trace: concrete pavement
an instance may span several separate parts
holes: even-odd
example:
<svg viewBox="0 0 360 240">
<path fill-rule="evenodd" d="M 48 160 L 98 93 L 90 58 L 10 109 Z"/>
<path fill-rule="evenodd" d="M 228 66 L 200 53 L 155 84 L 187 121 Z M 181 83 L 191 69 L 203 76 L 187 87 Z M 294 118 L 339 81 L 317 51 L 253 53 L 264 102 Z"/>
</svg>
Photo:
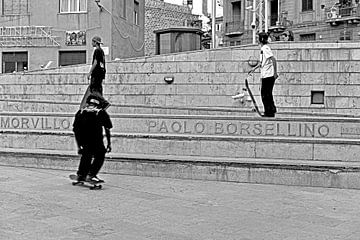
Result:
<svg viewBox="0 0 360 240">
<path fill-rule="evenodd" d="M 360 239 L 360 191 L 356 190 L 251 184 L 159 178 L 106 174 L 98 175 L 107 180 L 103 190 L 91 191 L 84 187 L 76 187 L 71 185 L 68 175 L 74 172 L 54 170 L 0 166 L 0 239 L 47 239 L 68 239 L 161 240 L 259 240 L 286 240 L 299 239 L 323 240 L 327 239 L 356 240 Z"/>
</svg>

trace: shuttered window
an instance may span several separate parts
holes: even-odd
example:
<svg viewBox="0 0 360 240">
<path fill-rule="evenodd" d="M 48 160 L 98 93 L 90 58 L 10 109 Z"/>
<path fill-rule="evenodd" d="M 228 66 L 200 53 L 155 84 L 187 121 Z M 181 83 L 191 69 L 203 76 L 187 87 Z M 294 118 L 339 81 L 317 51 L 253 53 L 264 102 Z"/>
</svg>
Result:
<svg viewBox="0 0 360 240">
<path fill-rule="evenodd" d="M 303 13 L 305 11 L 312 11 L 313 9 L 313 0 L 302 0 L 302 9 Z"/>
<path fill-rule="evenodd" d="M 59 54 L 59 66 L 64 66 L 80 64 L 85 64 L 86 62 L 86 51 L 60 51 Z"/>
</svg>

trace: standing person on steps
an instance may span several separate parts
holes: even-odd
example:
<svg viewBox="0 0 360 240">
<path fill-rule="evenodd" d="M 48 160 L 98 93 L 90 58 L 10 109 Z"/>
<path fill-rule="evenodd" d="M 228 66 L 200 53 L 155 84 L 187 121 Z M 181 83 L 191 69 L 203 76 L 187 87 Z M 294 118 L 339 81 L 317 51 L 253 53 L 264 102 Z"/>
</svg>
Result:
<svg viewBox="0 0 360 240">
<path fill-rule="evenodd" d="M 92 45 L 95 49 L 93 54 L 92 65 L 88 74 L 87 73 L 87 77 L 90 82 L 88 87 L 85 93 L 80 105 L 80 109 L 84 108 L 86 104 L 86 101 L 90 94 L 97 96 L 97 97 L 100 102 L 100 106 L 102 109 L 106 109 L 111 105 L 103 96 L 103 92 L 102 83 L 105 78 L 106 71 L 105 62 L 105 56 L 104 52 L 101 47 L 102 42 L 100 36 L 94 36 L 92 40 Z"/>
<path fill-rule="evenodd" d="M 73 125 L 73 130 L 78 148 L 78 152 L 81 156 L 80 162 L 78 167 L 77 176 L 77 181 L 90 181 L 100 183 L 105 181 L 98 178 L 97 175 L 103 165 L 106 153 L 111 151 L 111 135 L 110 130 L 112 127 L 112 123 L 109 116 L 105 110 L 100 107 L 100 102 L 95 95 L 90 95 L 87 99 L 85 107 L 81 109 L 76 113 Z M 106 149 L 103 140 L 103 129 L 105 130 L 105 134 L 107 141 L 107 145 Z"/>
<path fill-rule="evenodd" d="M 271 49 L 268 45 L 268 34 L 264 32 L 260 32 L 258 38 L 259 36 L 259 42 L 261 47 L 260 58 L 259 63 L 249 72 L 253 72 L 260 67 L 261 75 L 261 96 L 264 108 L 264 117 L 275 117 L 275 113 L 277 112 L 273 97 L 273 89 L 275 81 L 278 77 L 277 68 L 277 62 L 273 54 Z"/>
</svg>

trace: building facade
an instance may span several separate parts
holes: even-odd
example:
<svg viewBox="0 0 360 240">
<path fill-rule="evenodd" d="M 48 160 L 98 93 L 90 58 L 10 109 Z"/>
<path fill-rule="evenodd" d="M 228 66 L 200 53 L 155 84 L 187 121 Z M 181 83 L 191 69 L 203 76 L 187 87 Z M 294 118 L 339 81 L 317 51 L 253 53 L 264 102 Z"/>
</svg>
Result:
<svg viewBox="0 0 360 240">
<path fill-rule="evenodd" d="M 224 0 L 224 45 L 228 46 L 246 44 L 253 42 L 253 35 L 254 27 L 256 32 L 267 31 L 274 41 L 290 40 L 299 41 L 323 41 L 327 42 L 350 41 L 356 41 L 360 40 L 360 15 L 359 0 L 254 0 L 256 6 L 254 10 L 254 1 L 242 0 Z M 253 17 L 255 12 L 255 20 Z"/>
<path fill-rule="evenodd" d="M 187 5 L 180 5 L 168 3 L 161 0 L 145 0 L 145 55 L 149 56 L 156 54 L 156 34 L 153 32 L 163 29 L 188 26 L 197 27 L 201 28 L 201 23 L 199 23 L 199 16 L 191 13 L 191 8 Z"/>
<path fill-rule="evenodd" d="M 92 37 L 96 35 L 101 36 L 103 43 L 103 47 L 107 60 L 140 56 L 144 56 L 144 34 L 145 8 L 144 1 L 138 0 L 114 0 L 110 1 L 98 0 L 56 0 L 52 1 L 44 0 L 19 0 L 15 1 L 0 1 L 0 35 L 1 73 L 7 73 L 16 71 L 33 70 L 46 67 L 54 67 L 91 62 L 93 48 L 91 42 Z"/>
</svg>

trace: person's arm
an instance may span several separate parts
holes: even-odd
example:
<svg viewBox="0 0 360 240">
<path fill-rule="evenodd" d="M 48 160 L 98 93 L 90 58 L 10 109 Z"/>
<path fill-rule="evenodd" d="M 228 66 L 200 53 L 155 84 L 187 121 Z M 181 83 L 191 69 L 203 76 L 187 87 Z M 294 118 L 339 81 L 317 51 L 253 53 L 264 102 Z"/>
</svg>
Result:
<svg viewBox="0 0 360 240">
<path fill-rule="evenodd" d="M 271 57 L 270 58 L 270 59 L 272 62 L 274 70 L 274 78 L 277 79 L 278 78 L 277 67 L 277 62 L 275 57 L 273 56 Z"/>
<path fill-rule="evenodd" d="M 95 58 L 93 62 L 93 63 L 88 74 L 87 73 L 87 77 L 90 81 L 91 75 L 97 64 L 97 60 Z"/>
<path fill-rule="evenodd" d="M 83 146 L 82 147 L 82 142 L 80 130 L 80 124 L 79 122 L 80 114 L 78 111 L 75 116 L 75 118 L 73 126 L 73 130 L 75 137 L 76 142 L 78 149 L 78 154 L 82 154 Z"/>
<path fill-rule="evenodd" d="M 108 153 L 111 152 L 112 148 L 111 150 L 111 133 L 109 128 L 105 128 L 105 133 L 107 141 L 107 146 L 106 150 Z"/>
</svg>

